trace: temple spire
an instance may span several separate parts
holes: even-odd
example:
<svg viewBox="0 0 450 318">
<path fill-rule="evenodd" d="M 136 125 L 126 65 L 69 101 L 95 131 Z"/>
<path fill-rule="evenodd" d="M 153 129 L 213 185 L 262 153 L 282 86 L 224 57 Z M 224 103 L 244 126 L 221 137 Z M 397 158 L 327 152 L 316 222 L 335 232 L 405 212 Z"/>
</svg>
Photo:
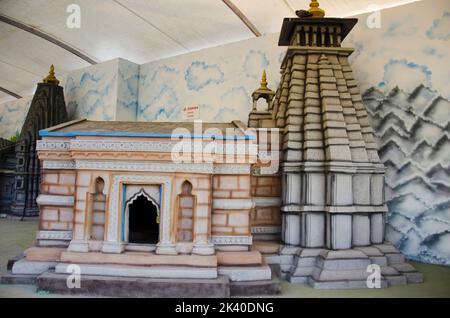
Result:
<svg viewBox="0 0 450 318">
<path fill-rule="evenodd" d="M 263 71 L 259 90 L 268 90 L 266 72 L 264 69 Z"/>
<path fill-rule="evenodd" d="M 50 66 L 49 73 L 43 80 L 44 83 L 52 83 L 58 85 L 59 85 L 59 81 L 55 76 L 54 66 L 53 64 Z"/>
<path fill-rule="evenodd" d="M 317 0 L 311 0 L 310 4 L 310 8 L 307 12 L 311 13 L 313 18 L 322 18 L 325 16 L 325 12 L 323 9 L 319 8 L 319 4 Z"/>
</svg>

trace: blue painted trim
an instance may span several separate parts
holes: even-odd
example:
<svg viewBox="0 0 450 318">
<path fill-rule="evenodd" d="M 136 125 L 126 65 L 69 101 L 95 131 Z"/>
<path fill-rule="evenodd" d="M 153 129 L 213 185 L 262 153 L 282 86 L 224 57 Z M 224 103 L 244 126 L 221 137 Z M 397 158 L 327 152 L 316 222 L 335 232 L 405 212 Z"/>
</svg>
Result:
<svg viewBox="0 0 450 318">
<path fill-rule="evenodd" d="M 124 137 L 146 137 L 169 138 L 173 137 L 184 138 L 213 138 L 219 140 L 256 140 L 256 136 L 252 135 L 235 136 L 229 137 L 221 135 L 209 134 L 185 134 L 151 133 L 123 132 L 104 132 L 82 131 L 60 132 L 53 132 L 45 130 L 40 130 L 39 135 L 43 137 L 47 136 L 60 137 L 92 136 Z"/>
<path fill-rule="evenodd" d="M 125 211 L 126 201 L 125 203 L 126 195 L 126 186 L 124 183 L 122 186 L 122 211 L 121 211 L 122 216 L 121 233 L 121 238 L 124 243 L 124 234 L 125 222 L 124 224 L 125 218 Z"/>
</svg>

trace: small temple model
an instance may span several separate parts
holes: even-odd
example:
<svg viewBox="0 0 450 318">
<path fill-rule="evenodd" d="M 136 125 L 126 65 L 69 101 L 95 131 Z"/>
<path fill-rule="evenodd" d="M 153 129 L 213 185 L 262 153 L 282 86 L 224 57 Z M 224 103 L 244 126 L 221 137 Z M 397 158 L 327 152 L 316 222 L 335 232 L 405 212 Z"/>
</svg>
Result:
<svg viewBox="0 0 450 318">
<path fill-rule="evenodd" d="M 3 279 L 19 280 L 29 275 L 36 277 L 39 289 L 68 293 L 94 293 L 113 296 L 225 297 L 230 295 L 271 294 L 281 292 L 277 275 L 293 283 L 306 283 L 315 288 L 369 288 L 368 276 L 378 268 L 379 288 L 422 281 L 422 275 L 406 262 L 404 257 L 392 244 L 384 241 L 384 223 L 387 210 L 384 200 L 384 168 L 377 154 L 377 146 L 359 90 L 348 62 L 352 49 L 341 47 L 341 43 L 356 23 L 356 19 L 325 18 L 316 1 L 311 1 L 311 10 L 298 12 L 299 18 L 284 18 L 278 45 L 289 46 L 281 66 L 281 81 L 276 92 L 269 90 L 264 70 L 260 87 L 252 93 L 253 105 L 248 118 L 248 127 L 239 121 L 228 123 L 204 123 L 200 134 L 196 133 L 195 123 L 100 122 L 77 120 L 41 130 L 37 150 L 42 166 L 42 187 L 37 201 L 40 207 L 40 225 L 35 246 L 27 250 L 25 258 L 14 263 L 11 274 Z M 174 162 L 172 154 L 178 143 L 171 138 L 176 129 L 183 131 L 188 142 L 195 144 L 187 162 Z M 77 264 L 84 275 L 81 288 L 68 290 L 65 282 L 72 264 Z M 205 156 L 204 149 L 213 142 L 215 151 L 208 161 L 194 161 Z M 259 99 L 264 99 L 268 106 L 262 110 L 258 105 Z M 223 160 L 229 154 L 235 161 Z"/>
</svg>

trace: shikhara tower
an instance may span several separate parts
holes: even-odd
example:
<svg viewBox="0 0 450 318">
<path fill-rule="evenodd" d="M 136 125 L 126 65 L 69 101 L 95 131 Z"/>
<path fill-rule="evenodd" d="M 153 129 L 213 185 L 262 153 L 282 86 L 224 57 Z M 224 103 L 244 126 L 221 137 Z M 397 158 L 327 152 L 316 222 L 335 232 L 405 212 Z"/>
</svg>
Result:
<svg viewBox="0 0 450 318">
<path fill-rule="evenodd" d="M 282 239 L 285 244 L 309 248 L 348 249 L 354 247 L 382 243 L 384 239 L 384 214 L 387 210 L 384 201 L 384 168 L 377 154 L 377 147 L 359 89 L 347 59 L 354 49 L 341 47 L 341 43 L 358 19 L 323 18 L 319 15 L 302 18 L 284 18 L 278 45 L 288 47 L 281 66 L 281 80 L 272 104 L 272 119 L 283 132 L 281 148 L 282 200 Z"/>
</svg>

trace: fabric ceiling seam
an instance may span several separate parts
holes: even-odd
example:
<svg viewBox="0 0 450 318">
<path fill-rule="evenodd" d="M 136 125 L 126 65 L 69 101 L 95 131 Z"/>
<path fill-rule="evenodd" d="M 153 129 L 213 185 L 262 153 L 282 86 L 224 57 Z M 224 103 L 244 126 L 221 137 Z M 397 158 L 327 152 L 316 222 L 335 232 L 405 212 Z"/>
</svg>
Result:
<svg viewBox="0 0 450 318">
<path fill-rule="evenodd" d="M 114 2 L 134 15 L 145 22 L 156 30 L 158 31 L 165 36 L 187 51 L 187 53 L 191 52 L 192 51 L 183 44 L 177 40 L 157 26 L 151 22 L 128 7 L 117 0 L 113 0 Z"/>
<path fill-rule="evenodd" d="M 1 86 L 0 87 L 0 91 L 11 96 L 17 98 L 15 99 L 19 99 L 23 97 L 19 95 Z"/>
<path fill-rule="evenodd" d="M 247 17 L 231 0 L 222 0 L 224 4 L 226 4 L 230 10 L 232 10 L 235 15 L 245 24 L 256 37 L 260 37 L 262 35 L 258 29 L 256 27 Z"/>
<path fill-rule="evenodd" d="M 56 45 L 65 50 L 82 59 L 92 65 L 99 63 L 79 50 L 59 40 L 53 36 L 43 32 L 37 28 L 28 25 L 24 23 L 4 15 L 0 13 L 0 21 L 18 28 L 22 30 L 30 33 Z"/>
<path fill-rule="evenodd" d="M 283 0 L 283 1 L 287 7 L 288 7 L 291 12 L 295 14 L 295 10 L 296 11 L 293 7 L 289 1 L 290 0 Z"/>
<path fill-rule="evenodd" d="M 37 77 L 37 78 L 41 78 L 41 76 L 40 75 L 30 71 L 27 69 L 17 65 L 0 59 L 0 63 L 2 63 L 14 68 L 18 69 L 22 71 Z"/>
</svg>

